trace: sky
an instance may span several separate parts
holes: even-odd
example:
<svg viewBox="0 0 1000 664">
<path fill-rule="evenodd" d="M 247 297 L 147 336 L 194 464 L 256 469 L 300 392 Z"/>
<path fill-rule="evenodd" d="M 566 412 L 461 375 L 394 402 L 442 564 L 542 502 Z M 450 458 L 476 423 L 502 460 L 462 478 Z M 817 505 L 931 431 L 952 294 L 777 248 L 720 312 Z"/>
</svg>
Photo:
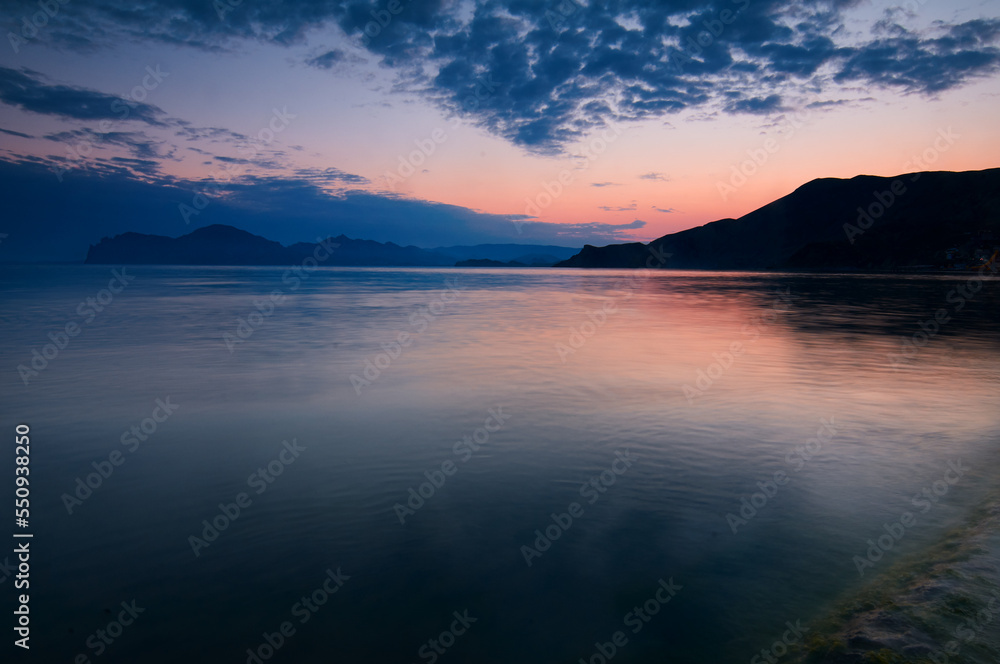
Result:
<svg viewBox="0 0 1000 664">
<path fill-rule="evenodd" d="M 4 0 L 0 16 L 0 191 L 7 209 L 0 224 L 0 260 L 79 260 L 101 237 L 132 231 L 178 236 L 209 224 L 228 223 L 285 243 L 339 235 L 427 247 L 502 242 L 571 246 L 648 240 L 723 218 L 742 216 L 816 178 L 898 174 L 922 170 L 975 170 L 1000 166 L 1000 0 L 873 2 L 850 0 L 503 1 L 381 0 L 266 2 L 259 0 Z"/>
</svg>

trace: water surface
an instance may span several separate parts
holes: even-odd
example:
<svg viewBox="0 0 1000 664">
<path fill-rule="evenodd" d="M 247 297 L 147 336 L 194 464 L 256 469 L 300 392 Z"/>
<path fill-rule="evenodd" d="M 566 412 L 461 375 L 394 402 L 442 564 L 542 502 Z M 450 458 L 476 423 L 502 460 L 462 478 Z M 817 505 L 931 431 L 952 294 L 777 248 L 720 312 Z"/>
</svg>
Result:
<svg viewBox="0 0 1000 664">
<path fill-rule="evenodd" d="M 295 627 L 269 662 L 578 662 L 621 630 L 629 640 L 615 654 L 615 662 L 744 662 L 782 636 L 788 621 L 812 625 L 839 599 L 886 573 L 893 561 L 931 546 L 994 489 L 1000 458 L 1000 288 L 988 282 L 960 307 L 954 293 L 970 276 L 801 275 L 593 270 L 319 269 L 297 284 L 279 268 L 128 267 L 135 279 L 89 322 L 76 308 L 107 285 L 111 269 L 97 266 L 0 267 L 3 290 L 3 428 L 25 421 L 32 426 L 34 640 L 48 662 L 98 654 L 86 643 L 133 599 L 146 611 L 99 655 L 102 662 L 242 662 L 287 620 Z M 855 559 L 908 510 L 918 522 L 861 578 Z M 16 370 L 71 321 L 81 329 L 26 385 Z M 216 539 L 195 554 L 190 540 L 243 491 L 251 501 Z M 71 512 L 64 496 L 117 449 L 125 461 Z M 529 567 L 523 551 L 574 502 L 583 513 Z M 292 608 L 339 568 L 348 579 L 304 624 Z M 180 407 L 138 446 L 121 440 L 166 398 Z M 958 460 L 969 469 L 925 512 L 913 502 Z M 681 589 L 646 622 L 624 622 L 669 580 Z M 456 610 L 477 620 L 442 654 L 421 647 L 455 624 Z M 951 318 L 894 367 L 892 358 L 941 308 Z M 294 439 L 303 450 L 268 483 L 248 482 Z M 734 534 L 731 515 L 761 491 L 774 493 Z M 429 479 L 445 482 L 410 515 L 398 508 Z M 466 436 L 479 436 L 474 455 L 454 446 Z M 580 489 L 602 473 L 615 483 L 595 489 Z M 833 433 L 817 439 L 824 419 Z M 770 488 L 776 472 L 788 482 Z"/>
</svg>

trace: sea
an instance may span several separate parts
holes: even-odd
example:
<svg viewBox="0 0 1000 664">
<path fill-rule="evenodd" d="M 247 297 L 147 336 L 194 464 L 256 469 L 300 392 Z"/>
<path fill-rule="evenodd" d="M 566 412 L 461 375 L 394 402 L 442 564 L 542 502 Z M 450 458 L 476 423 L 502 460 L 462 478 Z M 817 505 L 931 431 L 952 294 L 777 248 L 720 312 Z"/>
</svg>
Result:
<svg viewBox="0 0 1000 664">
<path fill-rule="evenodd" d="M 934 275 L 755 273 L 646 270 L 0 265 L 3 377 L 0 386 L 0 427 L 7 439 L 0 489 L 9 510 L 0 574 L 9 652 L 18 657 L 19 596 L 28 594 L 30 652 L 23 661 L 88 662 L 560 664 L 839 661 L 920 661 L 957 644 L 950 661 L 998 662 L 997 534 L 1000 457 L 1000 283 L 972 272 Z M 16 477 L 28 477 L 28 519 L 15 520 Z M 18 578 L 21 555 L 28 555 L 30 572 Z"/>
</svg>

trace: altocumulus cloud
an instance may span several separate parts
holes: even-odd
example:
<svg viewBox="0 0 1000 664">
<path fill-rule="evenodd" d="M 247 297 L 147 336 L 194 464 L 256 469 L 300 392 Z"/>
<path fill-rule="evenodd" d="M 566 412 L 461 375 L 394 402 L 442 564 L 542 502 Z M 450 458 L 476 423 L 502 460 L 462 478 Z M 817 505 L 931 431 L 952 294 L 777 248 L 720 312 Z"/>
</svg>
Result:
<svg viewBox="0 0 1000 664">
<path fill-rule="evenodd" d="M 242 39 L 290 45 L 308 43 L 309 36 L 337 25 L 344 43 L 356 52 L 368 27 L 364 48 L 398 74 L 401 83 L 510 142 L 535 151 L 556 152 L 609 121 L 644 120 L 695 108 L 727 113 L 776 114 L 805 87 L 820 93 L 839 86 L 859 84 L 931 95 L 996 71 L 1000 62 L 1000 20 L 981 18 L 958 23 L 939 22 L 918 32 L 898 24 L 899 11 L 889 11 L 864 34 L 845 28 L 859 0 L 704 0 L 587 2 L 538 2 L 483 0 L 473 3 L 438 0 L 403 2 L 404 9 L 371 37 L 372 12 L 384 10 L 383 0 L 243 2 L 221 17 L 209 1 L 161 0 L 139 3 L 123 0 L 108 0 L 95 7 L 87 3 L 66 3 L 40 38 L 66 48 L 93 49 L 131 39 L 213 50 L 232 48 Z M 329 48 L 308 60 L 315 67 L 333 69 L 345 62 L 345 48 Z M 34 1 L 9 0 L 4 10 L 13 17 L 38 8 Z M 82 97 L 70 105 L 56 105 L 82 115 L 99 106 Z M 476 85 L 488 79 L 492 94 L 476 96 Z M 46 101 L 24 98 L 14 102 L 44 107 Z M 718 19 L 728 10 L 731 22 L 723 25 Z M 73 89 L 48 91 L 72 96 Z"/>
<path fill-rule="evenodd" d="M 88 89 L 47 82 L 41 74 L 28 69 L 15 69 L 0 67 L 0 102 L 33 113 L 52 115 L 78 120 L 120 120 L 123 116 L 155 126 L 161 125 L 165 113 L 157 107 Z"/>
</svg>

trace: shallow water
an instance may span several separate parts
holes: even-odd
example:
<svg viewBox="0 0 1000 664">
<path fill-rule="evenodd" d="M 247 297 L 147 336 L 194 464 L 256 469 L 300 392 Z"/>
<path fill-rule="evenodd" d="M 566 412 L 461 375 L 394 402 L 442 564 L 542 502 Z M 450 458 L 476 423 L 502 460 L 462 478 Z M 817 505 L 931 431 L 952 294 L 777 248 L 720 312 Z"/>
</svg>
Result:
<svg viewBox="0 0 1000 664">
<path fill-rule="evenodd" d="M 620 630 L 628 642 L 615 647 L 615 662 L 744 662 L 782 636 L 787 621 L 813 624 L 842 596 L 880 577 L 896 558 L 929 547 L 962 519 L 995 484 L 1000 460 L 1000 288 L 990 281 L 969 298 L 953 293 L 969 276 L 795 275 L 594 270 L 319 269 L 297 283 L 280 268 L 128 267 L 133 280 L 89 321 L 76 307 L 108 284 L 112 270 L 98 266 L 0 267 L 3 290 L 3 430 L 25 421 L 32 428 L 33 644 L 50 662 L 97 655 L 99 640 L 87 640 L 133 600 L 146 611 L 100 652 L 100 662 L 242 662 L 287 620 L 295 629 L 269 661 L 586 662 Z M 861 578 L 856 560 L 908 510 L 917 521 Z M 81 330 L 25 385 L 17 370 L 71 321 Z M 339 568 L 350 579 L 303 623 L 292 607 Z M 575 502 L 583 512 L 528 566 L 523 549 Z M 207 547 L 190 543 L 242 491 L 250 503 Z M 138 445 L 120 441 L 166 398 L 180 407 Z M 122 463 L 78 504 L 65 497 L 117 449 Z M 940 308 L 950 318 L 898 367 L 889 362 Z M 477 619 L 442 653 L 420 648 L 453 625 L 455 611 Z M 294 439 L 304 450 L 270 480 L 247 481 Z M 400 523 L 400 507 L 429 477 L 444 483 Z M 269 311 L 243 339 L 237 321 L 256 311 Z M 745 523 L 735 522 L 743 497 L 760 505 Z M 661 580 L 679 590 L 662 607 L 654 599 Z M 937 481 L 947 491 L 933 502 L 914 497 Z M 468 435 L 482 441 L 474 455 L 454 446 Z M 494 432 L 480 431 L 493 409 L 505 422 Z M 657 612 L 645 622 L 628 613 L 648 602 Z M 948 485 L 949 460 L 970 469 Z M 271 310 L 264 301 L 273 290 L 285 296 Z M 825 419 L 833 433 L 817 437 Z M 391 345 L 406 331 L 406 348 Z"/>
</svg>

